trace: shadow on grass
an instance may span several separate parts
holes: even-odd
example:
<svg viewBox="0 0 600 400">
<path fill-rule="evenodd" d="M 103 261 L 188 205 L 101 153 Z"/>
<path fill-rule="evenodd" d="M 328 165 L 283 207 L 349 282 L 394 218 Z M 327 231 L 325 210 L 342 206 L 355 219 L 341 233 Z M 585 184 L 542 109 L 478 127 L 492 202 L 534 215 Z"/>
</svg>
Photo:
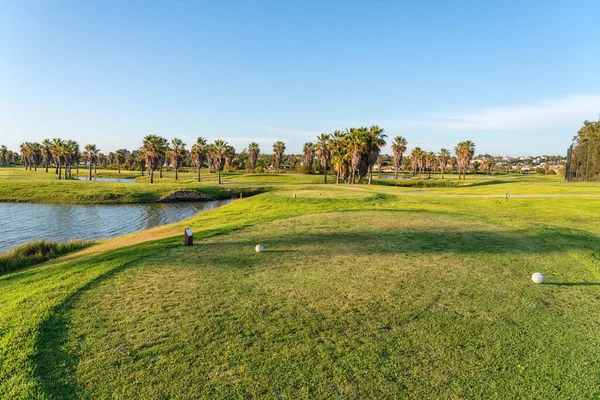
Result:
<svg viewBox="0 0 600 400">
<path fill-rule="evenodd" d="M 80 296 L 87 291 L 91 290 L 102 282 L 116 275 L 145 257 L 158 253 L 172 246 L 172 240 L 157 242 L 149 242 L 137 246 L 134 252 L 130 247 L 112 252 L 108 256 L 90 257 L 96 263 L 117 263 L 121 264 L 108 272 L 97 277 L 81 287 L 72 294 L 66 298 L 64 302 L 52 311 L 52 315 L 39 328 L 38 339 L 34 358 L 35 364 L 34 374 L 44 393 L 53 399 L 73 399 L 82 397 L 84 390 L 76 381 L 76 369 L 79 359 L 76 351 L 67 345 L 70 321 L 70 313 Z"/>
<path fill-rule="evenodd" d="M 600 282 L 545 282 L 544 284 L 548 285 L 557 286 L 600 286 Z"/>
<path fill-rule="evenodd" d="M 265 248 L 264 253 L 280 253 L 303 252 L 305 248 L 312 253 L 319 253 L 322 249 L 337 248 L 343 249 L 344 254 L 352 255 L 377 254 L 442 254 L 446 253 L 451 254 L 542 254 L 563 253 L 564 249 L 553 243 L 568 244 L 570 250 L 588 251 L 598 243 L 598 238 L 594 235 L 571 232 L 545 232 L 541 237 L 519 230 L 460 230 L 460 227 L 449 227 L 432 229 L 412 229 L 390 228 L 386 231 L 365 230 L 350 232 L 296 234 L 292 232 L 271 237 L 267 236 L 260 239 Z M 215 243 L 203 243 L 198 250 L 225 257 L 240 253 L 240 249 L 246 249 L 253 252 L 257 242 L 252 239 L 239 241 L 226 241 Z M 322 244 L 327 244 L 326 248 Z"/>
</svg>

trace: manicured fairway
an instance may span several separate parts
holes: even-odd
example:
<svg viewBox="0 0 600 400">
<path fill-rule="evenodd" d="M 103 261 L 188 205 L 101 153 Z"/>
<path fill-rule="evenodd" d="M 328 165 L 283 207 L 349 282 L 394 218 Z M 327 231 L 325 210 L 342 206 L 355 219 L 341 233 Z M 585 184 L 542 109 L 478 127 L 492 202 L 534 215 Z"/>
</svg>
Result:
<svg viewBox="0 0 600 400">
<path fill-rule="evenodd" d="M 38 267 L 0 277 L 0 398 L 207 398 L 222 397 L 341 398 L 495 398 L 595 398 L 599 396 L 600 356 L 600 217 L 599 198 L 523 199 L 512 200 L 388 195 L 361 191 L 355 198 L 313 196 L 321 190 L 311 189 L 306 197 L 291 197 L 294 191 L 269 193 L 238 201 L 185 222 L 112 240 Z M 195 231 L 195 246 L 182 247 L 182 229 L 189 226 Z M 536 270 L 545 273 L 549 283 L 535 286 L 529 278 Z M 255 243 L 265 244 L 265 253 L 254 253 Z"/>
</svg>

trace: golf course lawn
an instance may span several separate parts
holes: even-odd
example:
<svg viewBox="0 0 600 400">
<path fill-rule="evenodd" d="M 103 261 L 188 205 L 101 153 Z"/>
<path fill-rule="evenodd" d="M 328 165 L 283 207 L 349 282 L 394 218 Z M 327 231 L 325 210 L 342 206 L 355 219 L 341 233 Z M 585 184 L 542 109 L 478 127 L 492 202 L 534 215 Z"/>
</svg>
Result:
<svg viewBox="0 0 600 400">
<path fill-rule="evenodd" d="M 382 187 L 354 190 L 311 187 L 305 190 L 280 188 L 199 215 L 187 221 L 111 240 L 22 271 L 0 276 L 0 398 L 22 399 L 117 398 L 252 398 L 597 398 L 600 394 L 600 197 L 522 198 L 510 199 L 416 195 L 376 193 Z M 194 246 L 184 248 L 182 234 L 186 226 L 194 231 Z M 532 272 L 544 272 L 547 282 L 539 286 L 530 282 Z M 263 254 L 254 251 L 257 242 L 265 245 Z"/>
</svg>

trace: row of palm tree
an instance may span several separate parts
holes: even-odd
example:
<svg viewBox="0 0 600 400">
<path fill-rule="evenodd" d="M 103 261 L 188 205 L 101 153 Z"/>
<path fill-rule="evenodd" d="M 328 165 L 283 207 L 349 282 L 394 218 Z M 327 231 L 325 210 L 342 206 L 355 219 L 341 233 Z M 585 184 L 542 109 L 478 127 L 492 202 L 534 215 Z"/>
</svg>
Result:
<svg viewBox="0 0 600 400">
<path fill-rule="evenodd" d="M 206 164 L 218 174 L 218 183 L 222 183 L 221 172 L 232 165 L 237 166 L 245 158 L 247 167 L 254 173 L 261 150 L 257 142 L 251 142 L 243 159 L 238 158 L 245 154 L 237 155 L 234 148 L 225 141 L 218 138 L 210 145 L 204 137 L 199 137 L 188 152 L 185 142 L 178 138 L 174 138 L 170 141 L 163 137 L 151 134 L 144 137 L 141 148 L 130 152 L 124 148 L 104 156 L 94 144 L 85 145 L 83 154 L 79 154 L 79 145 L 72 140 L 65 141 L 61 139 L 44 140 L 42 144 L 32 143 L 24 143 L 21 147 L 22 158 L 26 168 L 35 168 L 44 162 L 47 173 L 50 163 L 56 166 L 56 174 L 61 178 L 63 168 L 65 179 L 71 176 L 71 166 L 82 160 L 89 166 L 89 178 L 92 179 L 92 168 L 96 168 L 102 161 L 116 165 L 120 175 L 122 165 L 139 165 L 142 176 L 147 167 L 151 184 L 155 182 L 155 171 L 162 179 L 164 166 L 174 166 L 176 181 L 179 177 L 179 170 L 186 161 L 188 165 L 192 164 L 197 171 L 197 182 L 201 181 L 201 169 Z M 378 163 L 380 172 L 383 161 L 381 150 L 386 144 L 386 136 L 382 128 L 374 125 L 370 127 L 348 128 L 318 135 L 315 143 L 307 142 L 303 148 L 302 160 L 306 172 L 310 174 L 315 158 L 320 162 L 324 183 L 327 183 L 327 172 L 331 169 L 335 174 L 337 183 L 344 182 L 349 184 L 362 183 L 366 177 L 370 185 L 373 181 L 373 168 Z M 412 166 L 413 175 L 422 176 L 440 170 L 443 180 L 446 169 L 458 167 L 459 179 L 466 179 L 466 172 L 474 155 L 475 145 L 470 141 L 459 142 L 455 149 L 456 157 L 452 157 L 449 149 L 441 149 L 438 154 L 423 151 L 420 147 L 415 147 L 411 152 L 409 162 Z M 404 155 L 408 144 L 406 138 L 397 135 L 392 142 L 394 177 L 398 179 L 398 174 L 403 165 Z M 278 141 L 273 144 L 273 166 L 280 173 L 286 146 L 284 142 Z M 484 160 L 483 167 L 490 173 L 494 166 L 493 160 Z"/>
<path fill-rule="evenodd" d="M 20 161 L 20 157 L 18 153 L 8 149 L 5 145 L 1 145 L 0 148 L 0 164 L 16 164 Z"/>
<path fill-rule="evenodd" d="M 315 156 L 319 158 L 323 172 L 324 183 L 327 183 L 327 171 L 330 165 L 336 174 L 336 184 L 342 180 L 349 184 L 355 184 L 357 177 L 359 184 L 363 182 L 364 178 L 368 176 L 368 183 L 372 185 L 372 178 L 373 166 L 377 163 L 382 147 L 386 145 L 384 130 L 376 125 L 369 127 L 349 128 L 342 131 L 336 130 L 331 134 L 323 133 L 318 135 L 316 144 L 309 142 L 305 144 L 303 148 L 304 160 L 307 166 L 307 172 L 310 172 L 310 166 Z"/>
</svg>

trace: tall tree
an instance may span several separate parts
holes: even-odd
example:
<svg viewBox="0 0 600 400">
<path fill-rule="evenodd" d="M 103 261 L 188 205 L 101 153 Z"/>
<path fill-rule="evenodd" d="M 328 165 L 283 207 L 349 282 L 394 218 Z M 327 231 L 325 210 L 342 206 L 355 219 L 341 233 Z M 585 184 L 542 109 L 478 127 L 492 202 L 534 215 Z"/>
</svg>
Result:
<svg viewBox="0 0 600 400">
<path fill-rule="evenodd" d="M 3 144 L 0 148 L 0 163 L 5 164 L 7 164 L 7 152 L 8 150 L 6 146 L 4 145 Z"/>
<path fill-rule="evenodd" d="M 83 153 L 84 159 L 88 165 L 89 170 L 88 179 L 92 181 L 92 169 L 93 165 L 97 162 L 97 159 L 99 151 L 96 146 L 95 144 L 88 144 L 84 146 L 84 151 Z"/>
<path fill-rule="evenodd" d="M 331 139 L 331 135 L 325 133 L 321 133 L 321 134 L 317 136 L 317 141 L 316 146 L 317 154 L 319 158 L 323 172 L 324 183 L 327 184 L 327 171 L 331 156 L 331 147 L 330 143 Z"/>
<path fill-rule="evenodd" d="M 177 138 L 173 138 L 171 142 L 170 154 L 171 162 L 175 169 L 175 180 L 178 180 L 178 171 L 181 166 L 186 153 L 185 147 L 186 145 L 181 139 Z"/>
<path fill-rule="evenodd" d="M 218 184 L 222 184 L 221 175 L 226 163 L 227 158 L 232 149 L 226 141 L 220 139 L 216 139 L 214 143 L 209 146 L 208 151 L 209 155 L 218 174 Z"/>
<path fill-rule="evenodd" d="M 303 161 L 306 166 L 307 175 L 311 173 L 311 168 L 313 161 L 315 153 L 315 148 L 313 143 L 312 142 L 308 142 L 304 144 L 303 149 Z"/>
<path fill-rule="evenodd" d="M 277 141 L 277 142 L 273 144 L 274 159 L 277 172 L 279 175 L 283 155 L 286 149 L 285 143 L 281 141 Z"/>
<path fill-rule="evenodd" d="M 260 155 L 260 148 L 258 143 L 254 142 L 251 142 L 248 148 L 248 155 L 250 163 L 251 169 L 251 173 L 254 173 L 259 155 Z"/>
<path fill-rule="evenodd" d="M 469 165 L 474 155 L 475 151 L 475 145 L 471 140 L 466 140 L 457 144 L 454 150 L 457 158 L 459 170 L 459 181 L 462 174 L 462 179 L 466 180 L 466 176 Z"/>
<path fill-rule="evenodd" d="M 368 184 L 371 185 L 372 183 L 373 166 L 376 164 L 382 147 L 386 145 L 386 136 L 383 129 L 376 125 L 372 125 L 366 132 L 365 137 L 366 142 L 365 147 L 367 158 L 367 167 L 369 176 L 368 179 Z"/>
<path fill-rule="evenodd" d="M 446 149 L 447 148 L 442 148 L 438 156 L 440 170 L 441 172 L 441 178 L 444 179 L 444 174 L 449 161 L 451 157 L 451 155 L 450 150 Z"/>
<path fill-rule="evenodd" d="M 391 146 L 394 156 L 393 161 L 395 173 L 394 179 L 398 179 L 398 173 L 399 169 L 402 164 L 403 154 L 406 150 L 407 146 L 407 140 L 401 136 L 396 136 Z"/>
<path fill-rule="evenodd" d="M 150 176 L 150 183 L 154 183 L 154 172 L 159 169 L 162 170 L 162 166 L 164 162 L 165 155 L 166 139 L 156 135 L 151 134 L 144 137 L 142 149 L 146 159 L 146 163 Z"/>
<path fill-rule="evenodd" d="M 192 147 L 191 156 L 192 154 L 192 161 L 194 165 L 197 170 L 197 181 L 200 182 L 201 180 L 201 169 L 205 160 L 206 160 L 208 153 L 208 147 L 207 140 L 203 137 L 198 137 L 196 143 Z"/>
<path fill-rule="evenodd" d="M 128 152 L 128 151 L 124 149 L 120 149 L 116 151 L 114 155 L 114 159 L 117 165 L 119 176 L 121 173 L 121 165 L 125 162 Z"/>
</svg>

